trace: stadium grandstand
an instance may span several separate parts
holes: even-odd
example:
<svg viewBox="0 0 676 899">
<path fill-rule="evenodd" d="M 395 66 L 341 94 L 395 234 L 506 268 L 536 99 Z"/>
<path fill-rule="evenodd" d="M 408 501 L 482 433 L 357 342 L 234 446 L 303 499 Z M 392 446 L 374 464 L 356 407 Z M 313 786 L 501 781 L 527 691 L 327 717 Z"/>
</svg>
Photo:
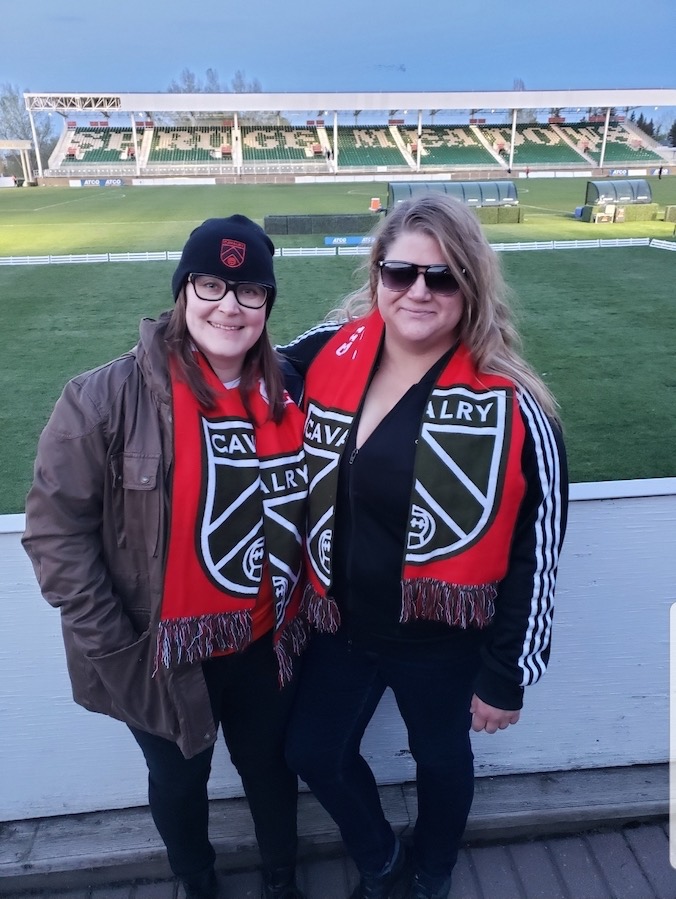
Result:
<svg viewBox="0 0 676 899">
<path fill-rule="evenodd" d="M 45 166 L 38 146 L 35 181 L 80 186 L 100 180 L 112 184 L 197 179 L 213 183 L 265 180 L 401 179 L 533 177 L 543 174 L 602 176 L 614 175 L 639 176 L 676 171 L 674 152 L 640 130 L 632 120 L 631 109 L 676 105 L 676 90 L 627 90 L 446 93 L 296 94 L 24 94 L 35 137 L 34 115 L 57 112 L 63 117 L 63 129 Z"/>
</svg>

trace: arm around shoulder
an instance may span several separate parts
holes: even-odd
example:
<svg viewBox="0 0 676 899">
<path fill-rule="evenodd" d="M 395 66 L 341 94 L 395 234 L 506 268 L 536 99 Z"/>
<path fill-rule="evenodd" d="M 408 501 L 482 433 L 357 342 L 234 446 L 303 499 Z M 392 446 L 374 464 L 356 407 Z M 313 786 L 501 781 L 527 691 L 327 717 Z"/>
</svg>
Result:
<svg viewBox="0 0 676 899">
<path fill-rule="evenodd" d="M 342 326 L 343 322 L 328 322 L 317 325 L 305 332 L 287 344 L 275 347 L 277 351 L 291 364 L 297 373 L 304 379 L 313 360 L 328 341 Z"/>
</svg>

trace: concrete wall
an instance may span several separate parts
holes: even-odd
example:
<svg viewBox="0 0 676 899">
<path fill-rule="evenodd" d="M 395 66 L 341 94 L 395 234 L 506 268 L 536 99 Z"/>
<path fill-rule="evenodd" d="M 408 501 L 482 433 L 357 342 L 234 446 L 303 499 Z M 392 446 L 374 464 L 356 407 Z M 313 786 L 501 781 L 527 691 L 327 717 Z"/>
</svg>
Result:
<svg viewBox="0 0 676 899">
<path fill-rule="evenodd" d="M 668 690 L 669 606 L 676 601 L 676 480 L 670 479 L 573 485 L 567 543 L 561 563 L 550 670 L 541 682 L 528 690 L 521 722 L 502 734 L 474 736 L 477 773 L 481 775 L 651 763 L 668 761 Z M 82 710 L 72 702 L 61 643 L 58 613 L 41 599 L 30 564 L 19 544 L 24 516 L 0 516 L 0 821 L 146 804 L 146 776 L 141 755 L 123 724 Z M 410 780 L 414 774 L 405 733 L 392 698 L 387 695 L 367 733 L 364 750 L 382 783 Z M 211 791 L 214 798 L 241 794 L 241 786 L 220 742 L 214 762 Z"/>
</svg>

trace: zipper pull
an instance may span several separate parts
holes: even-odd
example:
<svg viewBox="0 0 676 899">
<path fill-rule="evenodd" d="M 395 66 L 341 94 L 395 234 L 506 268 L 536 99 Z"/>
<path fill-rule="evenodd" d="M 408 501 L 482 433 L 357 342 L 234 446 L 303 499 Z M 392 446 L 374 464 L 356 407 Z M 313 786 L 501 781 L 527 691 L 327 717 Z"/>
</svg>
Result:
<svg viewBox="0 0 676 899">
<path fill-rule="evenodd" d="M 359 451 L 357 447 L 355 447 L 350 455 L 348 462 L 348 464 L 352 465 Z"/>
</svg>

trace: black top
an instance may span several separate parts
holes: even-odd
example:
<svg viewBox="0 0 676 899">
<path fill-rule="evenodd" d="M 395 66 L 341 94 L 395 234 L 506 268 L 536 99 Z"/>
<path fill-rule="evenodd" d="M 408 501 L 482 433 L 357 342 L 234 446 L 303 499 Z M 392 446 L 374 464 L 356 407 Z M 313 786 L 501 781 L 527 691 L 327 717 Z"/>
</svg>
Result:
<svg viewBox="0 0 676 899">
<path fill-rule="evenodd" d="M 401 581 L 405 538 L 407 530 L 416 446 L 425 404 L 434 383 L 450 357 L 450 352 L 439 360 L 417 384 L 413 385 L 377 426 L 358 451 L 355 447 L 361 408 L 354 421 L 341 460 L 339 472 L 332 571 L 334 576 L 331 592 L 341 609 L 341 619 L 352 637 L 364 640 L 373 637 L 401 640 L 442 639 L 449 637 L 450 629 L 443 623 L 422 621 L 400 624 L 402 594 Z"/>
<path fill-rule="evenodd" d="M 367 645 L 398 642 L 402 646 L 423 641 L 457 641 L 481 645 L 482 664 L 474 690 L 485 702 L 502 709 L 520 709 L 524 684 L 536 682 L 548 663 L 551 604 L 542 601 L 543 596 L 551 599 L 554 573 L 549 562 L 558 555 L 566 528 L 568 488 L 566 457 L 559 426 L 550 421 L 553 439 L 546 440 L 533 398 L 523 397 L 518 407 L 526 430 L 521 462 L 526 488 L 514 530 L 507 574 L 498 585 L 495 618 L 484 630 L 455 628 L 439 622 L 419 621 L 400 623 L 402 596 L 401 580 L 416 444 L 426 401 L 439 374 L 451 353 L 439 359 L 419 382 L 411 387 L 356 451 L 356 434 L 361 408 L 354 420 L 340 462 L 334 535 L 331 593 L 341 610 L 341 625 L 353 639 Z M 315 356 L 339 328 L 339 324 L 325 324 L 313 329 L 279 350 L 303 378 Z"/>
</svg>

